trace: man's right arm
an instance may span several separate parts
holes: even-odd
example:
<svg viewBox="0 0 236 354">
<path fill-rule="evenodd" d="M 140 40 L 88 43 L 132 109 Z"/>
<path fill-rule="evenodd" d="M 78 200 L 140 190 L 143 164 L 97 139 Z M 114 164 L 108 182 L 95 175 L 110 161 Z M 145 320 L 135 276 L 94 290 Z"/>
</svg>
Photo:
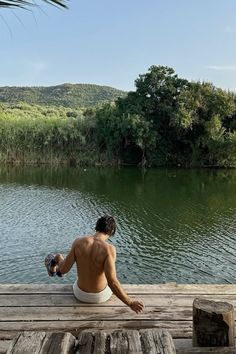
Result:
<svg viewBox="0 0 236 354">
<path fill-rule="evenodd" d="M 144 306 L 142 302 L 136 300 L 132 300 L 126 293 L 122 287 L 116 275 L 116 269 L 115 265 L 116 255 L 115 247 L 111 246 L 104 264 L 104 269 L 105 275 L 107 279 L 108 285 L 111 289 L 114 294 L 123 302 L 128 306 L 134 311 L 138 313 L 143 311 Z"/>
<path fill-rule="evenodd" d="M 75 240 L 72 245 L 71 249 L 67 256 L 64 258 L 61 254 L 57 254 L 55 257 L 55 261 L 59 272 L 63 275 L 69 272 L 75 262 L 75 248 L 77 240 Z"/>
</svg>

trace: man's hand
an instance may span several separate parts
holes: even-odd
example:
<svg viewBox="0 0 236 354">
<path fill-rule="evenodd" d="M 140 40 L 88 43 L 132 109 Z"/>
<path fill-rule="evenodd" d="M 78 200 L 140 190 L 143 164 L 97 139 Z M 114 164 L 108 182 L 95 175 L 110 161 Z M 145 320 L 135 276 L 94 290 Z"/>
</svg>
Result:
<svg viewBox="0 0 236 354">
<path fill-rule="evenodd" d="M 64 261 L 64 258 L 62 254 L 56 254 L 55 259 L 54 257 L 56 265 L 60 265 L 58 264 Z"/>
<path fill-rule="evenodd" d="M 137 314 L 142 312 L 144 308 L 144 306 L 143 302 L 137 300 L 133 300 L 129 306 L 133 311 L 137 313 Z"/>
</svg>

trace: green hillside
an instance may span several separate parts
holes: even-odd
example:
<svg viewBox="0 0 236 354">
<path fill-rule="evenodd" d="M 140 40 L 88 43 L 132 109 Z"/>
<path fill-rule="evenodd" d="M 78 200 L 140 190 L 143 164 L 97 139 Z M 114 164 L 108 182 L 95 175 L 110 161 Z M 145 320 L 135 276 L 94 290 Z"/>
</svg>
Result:
<svg viewBox="0 0 236 354">
<path fill-rule="evenodd" d="M 119 97 L 125 96 L 125 92 L 111 87 L 88 84 L 62 84 L 62 85 L 47 87 L 0 87 L 0 102 L 4 103 L 13 104 L 20 102 L 25 102 L 29 104 L 48 105 L 61 106 L 73 108 L 82 107 L 92 107 L 104 102 L 113 101 Z"/>
</svg>

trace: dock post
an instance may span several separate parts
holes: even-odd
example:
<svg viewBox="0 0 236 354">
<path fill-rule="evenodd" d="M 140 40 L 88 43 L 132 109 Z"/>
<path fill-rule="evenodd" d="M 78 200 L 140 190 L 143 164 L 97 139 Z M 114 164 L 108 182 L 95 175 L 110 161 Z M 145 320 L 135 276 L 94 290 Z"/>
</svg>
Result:
<svg viewBox="0 0 236 354">
<path fill-rule="evenodd" d="M 216 302 L 211 300 L 207 300 L 203 298 L 196 298 L 193 303 L 193 346 L 202 347 L 233 347 L 235 344 L 235 332 L 234 313 L 234 309 L 232 305 L 226 302 Z"/>
</svg>

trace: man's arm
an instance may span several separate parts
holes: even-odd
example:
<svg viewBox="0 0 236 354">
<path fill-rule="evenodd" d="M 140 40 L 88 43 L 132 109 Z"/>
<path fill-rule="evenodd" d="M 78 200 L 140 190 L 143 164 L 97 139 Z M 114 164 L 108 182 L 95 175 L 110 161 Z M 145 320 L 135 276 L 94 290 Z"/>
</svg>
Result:
<svg viewBox="0 0 236 354">
<path fill-rule="evenodd" d="M 57 270 L 62 274 L 65 274 L 69 272 L 73 265 L 75 261 L 75 243 L 77 241 L 74 241 L 74 243 L 73 243 L 70 251 L 64 260 L 64 258 L 61 254 L 57 254 L 55 257 L 55 261 L 57 266 Z"/>
<path fill-rule="evenodd" d="M 123 302 L 128 306 L 134 311 L 138 313 L 143 311 L 144 306 L 142 302 L 136 300 L 132 300 L 126 293 L 122 287 L 118 279 L 117 280 L 115 263 L 116 257 L 116 252 L 114 247 L 111 247 L 110 249 L 107 257 L 104 264 L 104 269 L 105 275 L 107 279 L 108 285 L 111 289 L 114 294 Z"/>
</svg>

